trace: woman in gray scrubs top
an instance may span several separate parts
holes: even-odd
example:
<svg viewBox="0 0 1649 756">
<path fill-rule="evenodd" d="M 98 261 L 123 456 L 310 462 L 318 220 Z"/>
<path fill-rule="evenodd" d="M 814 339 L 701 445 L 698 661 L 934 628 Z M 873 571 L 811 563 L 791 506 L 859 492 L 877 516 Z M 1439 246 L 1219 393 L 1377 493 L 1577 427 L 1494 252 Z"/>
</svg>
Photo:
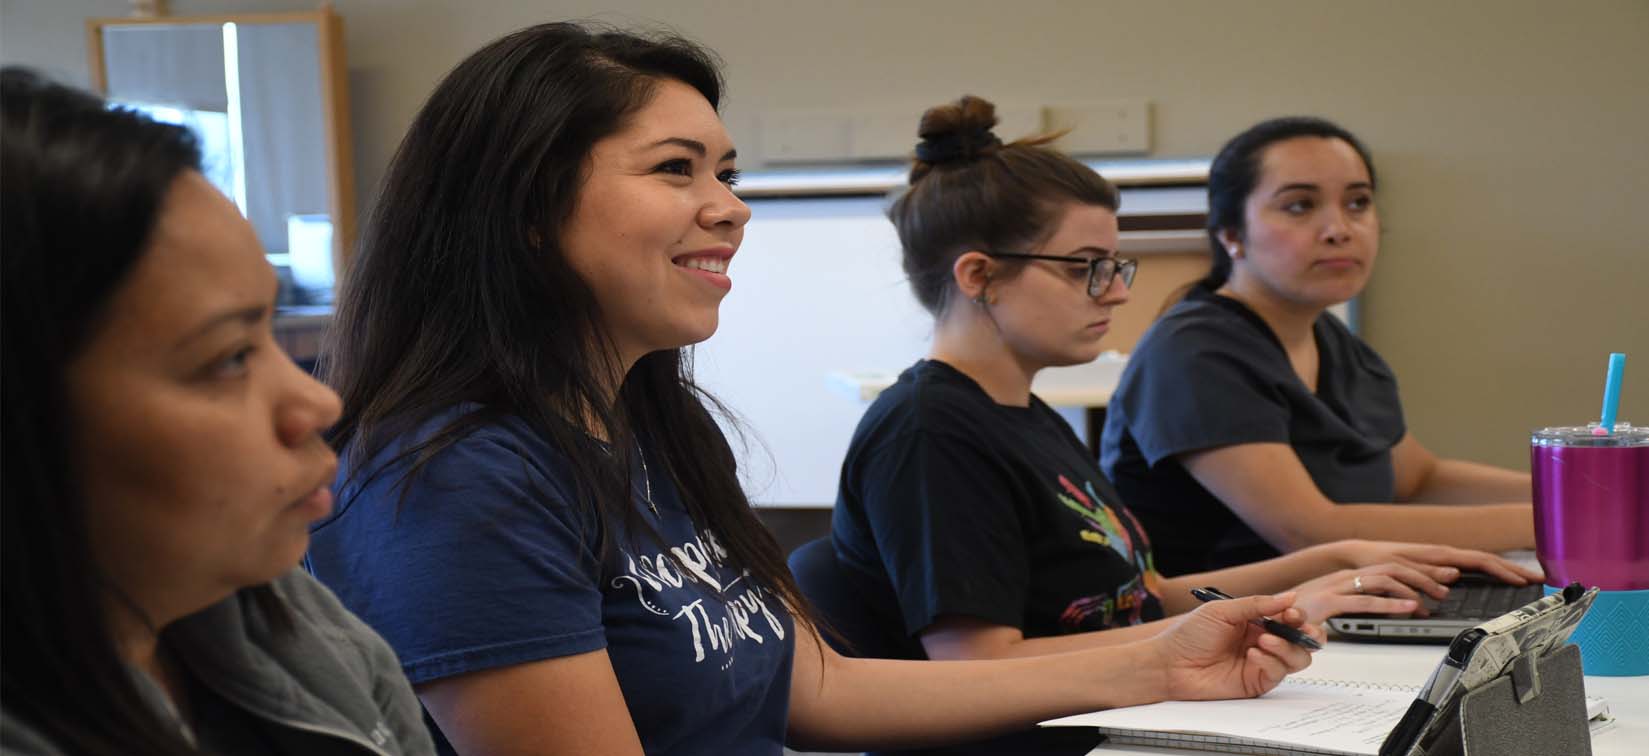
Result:
<svg viewBox="0 0 1649 756">
<path fill-rule="evenodd" d="M 1349 132 L 1319 118 L 1281 118 L 1260 123 L 1229 142 L 1214 160 L 1209 179 L 1209 221 L 1213 269 L 1155 323 L 1139 343 L 1110 406 L 1103 438 L 1102 465 L 1153 536 L 1159 568 L 1172 575 L 1256 561 L 1318 543 L 1347 538 L 1419 541 L 1496 551 L 1533 547 L 1529 475 L 1482 464 L 1439 458 L 1406 430 L 1394 374 L 1375 352 L 1326 310 L 1361 293 L 1372 270 L 1379 242 L 1375 171 L 1364 146 Z"/>
</svg>

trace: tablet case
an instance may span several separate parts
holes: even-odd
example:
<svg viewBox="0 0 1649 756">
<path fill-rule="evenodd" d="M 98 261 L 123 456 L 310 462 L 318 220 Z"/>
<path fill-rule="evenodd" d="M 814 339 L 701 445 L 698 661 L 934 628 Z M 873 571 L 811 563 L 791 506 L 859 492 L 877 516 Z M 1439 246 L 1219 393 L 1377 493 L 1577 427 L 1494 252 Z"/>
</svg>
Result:
<svg viewBox="0 0 1649 756">
<path fill-rule="evenodd" d="M 1528 652 L 1516 658 L 1504 674 L 1463 695 L 1457 710 L 1445 714 L 1446 719 L 1408 753 L 1414 756 L 1590 756 L 1591 750 L 1579 647 L 1566 644 L 1539 658 Z"/>
</svg>

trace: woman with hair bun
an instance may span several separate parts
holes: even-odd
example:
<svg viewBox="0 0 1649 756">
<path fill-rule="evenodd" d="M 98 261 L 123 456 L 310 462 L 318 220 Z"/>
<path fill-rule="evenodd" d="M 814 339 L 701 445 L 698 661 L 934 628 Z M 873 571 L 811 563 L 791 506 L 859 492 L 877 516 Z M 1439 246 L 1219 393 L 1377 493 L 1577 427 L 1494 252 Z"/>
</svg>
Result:
<svg viewBox="0 0 1649 756">
<path fill-rule="evenodd" d="M 1029 391 L 1034 375 L 1043 368 L 1095 360 L 1115 308 L 1126 303 L 1138 263 L 1118 256 L 1117 190 L 1091 168 L 1049 147 L 1049 134 L 1004 144 L 992 133 L 996 120 L 992 103 L 970 96 L 924 113 L 908 189 L 889 209 L 903 246 L 903 265 L 916 297 L 936 318 L 931 350 L 867 409 L 845 455 L 831 536 L 840 567 L 874 593 L 892 594 L 902 627 L 885 628 L 900 639 L 849 637 L 850 643 L 933 660 L 1000 659 L 1062 653 L 1157 637 L 1175 622 L 1163 618 L 1196 609 L 1191 587 L 1213 584 L 1235 594 L 1269 593 L 1295 587 L 1298 607 L 1313 622 L 1346 612 L 1412 612 L 1421 592 L 1440 597 L 1461 567 L 1490 570 L 1515 583 L 1535 576 L 1489 553 L 1407 544 L 1346 540 L 1252 565 L 1174 578 L 1157 574 L 1151 539 L 1063 419 Z M 1083 753 L 1095 743 L 1093 735 L 1041 729 L 950 749 L 942 753 Z"/>
<path fill-rule="evenodd" d="M 1211 270 L 1143 336 L 1112 400 L 1103 436 L 1103 465 L 1147 525 L 1159 529 L 1159 564 L 1169 575 L 1246 563 L 1341 538 L 1402 539 L 1497 551 L 1534 547 L 1529 474 L 1435 455 L 1407 429 L 1391 367 L 1326 309 L 1358 295 L 1371 276 L 1380 238 L 1374 166 L 1363 143 L 1340 126 L 1318 118 L 1284 117 L 1259 123 L 1226 143 L 1213 162 L 1208 183 Z"/>
</svg>

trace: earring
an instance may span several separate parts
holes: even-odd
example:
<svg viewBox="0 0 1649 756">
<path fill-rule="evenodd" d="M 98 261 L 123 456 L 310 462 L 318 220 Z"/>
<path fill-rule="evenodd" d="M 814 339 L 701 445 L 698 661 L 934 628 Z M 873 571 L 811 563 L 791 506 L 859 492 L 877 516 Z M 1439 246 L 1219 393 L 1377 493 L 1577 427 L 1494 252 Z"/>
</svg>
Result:
<svg viewBox="0 0 1649 756">
<path fill-rule="evenodd" d="M 979 292 L 970 299 L 977 306 L 984 307 L 995 303 L 995 297 L 989 294 L 989 287 L 992 282 L 992 277 L 988 271 L 983 274 L 983 281 Z"/>
<path fill-rule="evenodd" d="M 1243 257 L 1242 246 L 1233 243 L 1228 249 L 1229 256 L 1234 259 Z"/>
</svg>

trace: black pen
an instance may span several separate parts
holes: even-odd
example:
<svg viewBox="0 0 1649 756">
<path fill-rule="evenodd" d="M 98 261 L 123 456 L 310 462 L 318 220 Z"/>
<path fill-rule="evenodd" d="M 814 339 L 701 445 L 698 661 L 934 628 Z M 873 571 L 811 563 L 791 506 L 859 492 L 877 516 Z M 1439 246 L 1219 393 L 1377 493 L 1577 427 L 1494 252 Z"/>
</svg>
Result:
<svg viewBox="0 0 1649 756">
<path fill-rule="evenodd" d="M 1458 634 L 1451 643 L 1442 664 L 1435 668 L 1416 698 L 1397 725 L 1387 736 L 1378 752 L 1379 756 L 1403 756 L 1408 753 L 1430 725 L 1440 707 L 1447 701 L 1459 682 L 1462 673 L 1468 665 L 1476 644 L 1488 634 L 1480 627 L 1475 627 Z"/>
<path fill-rule="evenodd" d="M 1298 646 L 1314 651 L 1322 649 L 1322 645 L 1315 639 L 1295 628 L 1268 617 L 1251 620 L 1253 624 Z M 1193 596 L 1204 602 L 1219 600 L 1229 600 L 1233 597 L 1211 586 L 1191 589 Z"/>
</svg>

